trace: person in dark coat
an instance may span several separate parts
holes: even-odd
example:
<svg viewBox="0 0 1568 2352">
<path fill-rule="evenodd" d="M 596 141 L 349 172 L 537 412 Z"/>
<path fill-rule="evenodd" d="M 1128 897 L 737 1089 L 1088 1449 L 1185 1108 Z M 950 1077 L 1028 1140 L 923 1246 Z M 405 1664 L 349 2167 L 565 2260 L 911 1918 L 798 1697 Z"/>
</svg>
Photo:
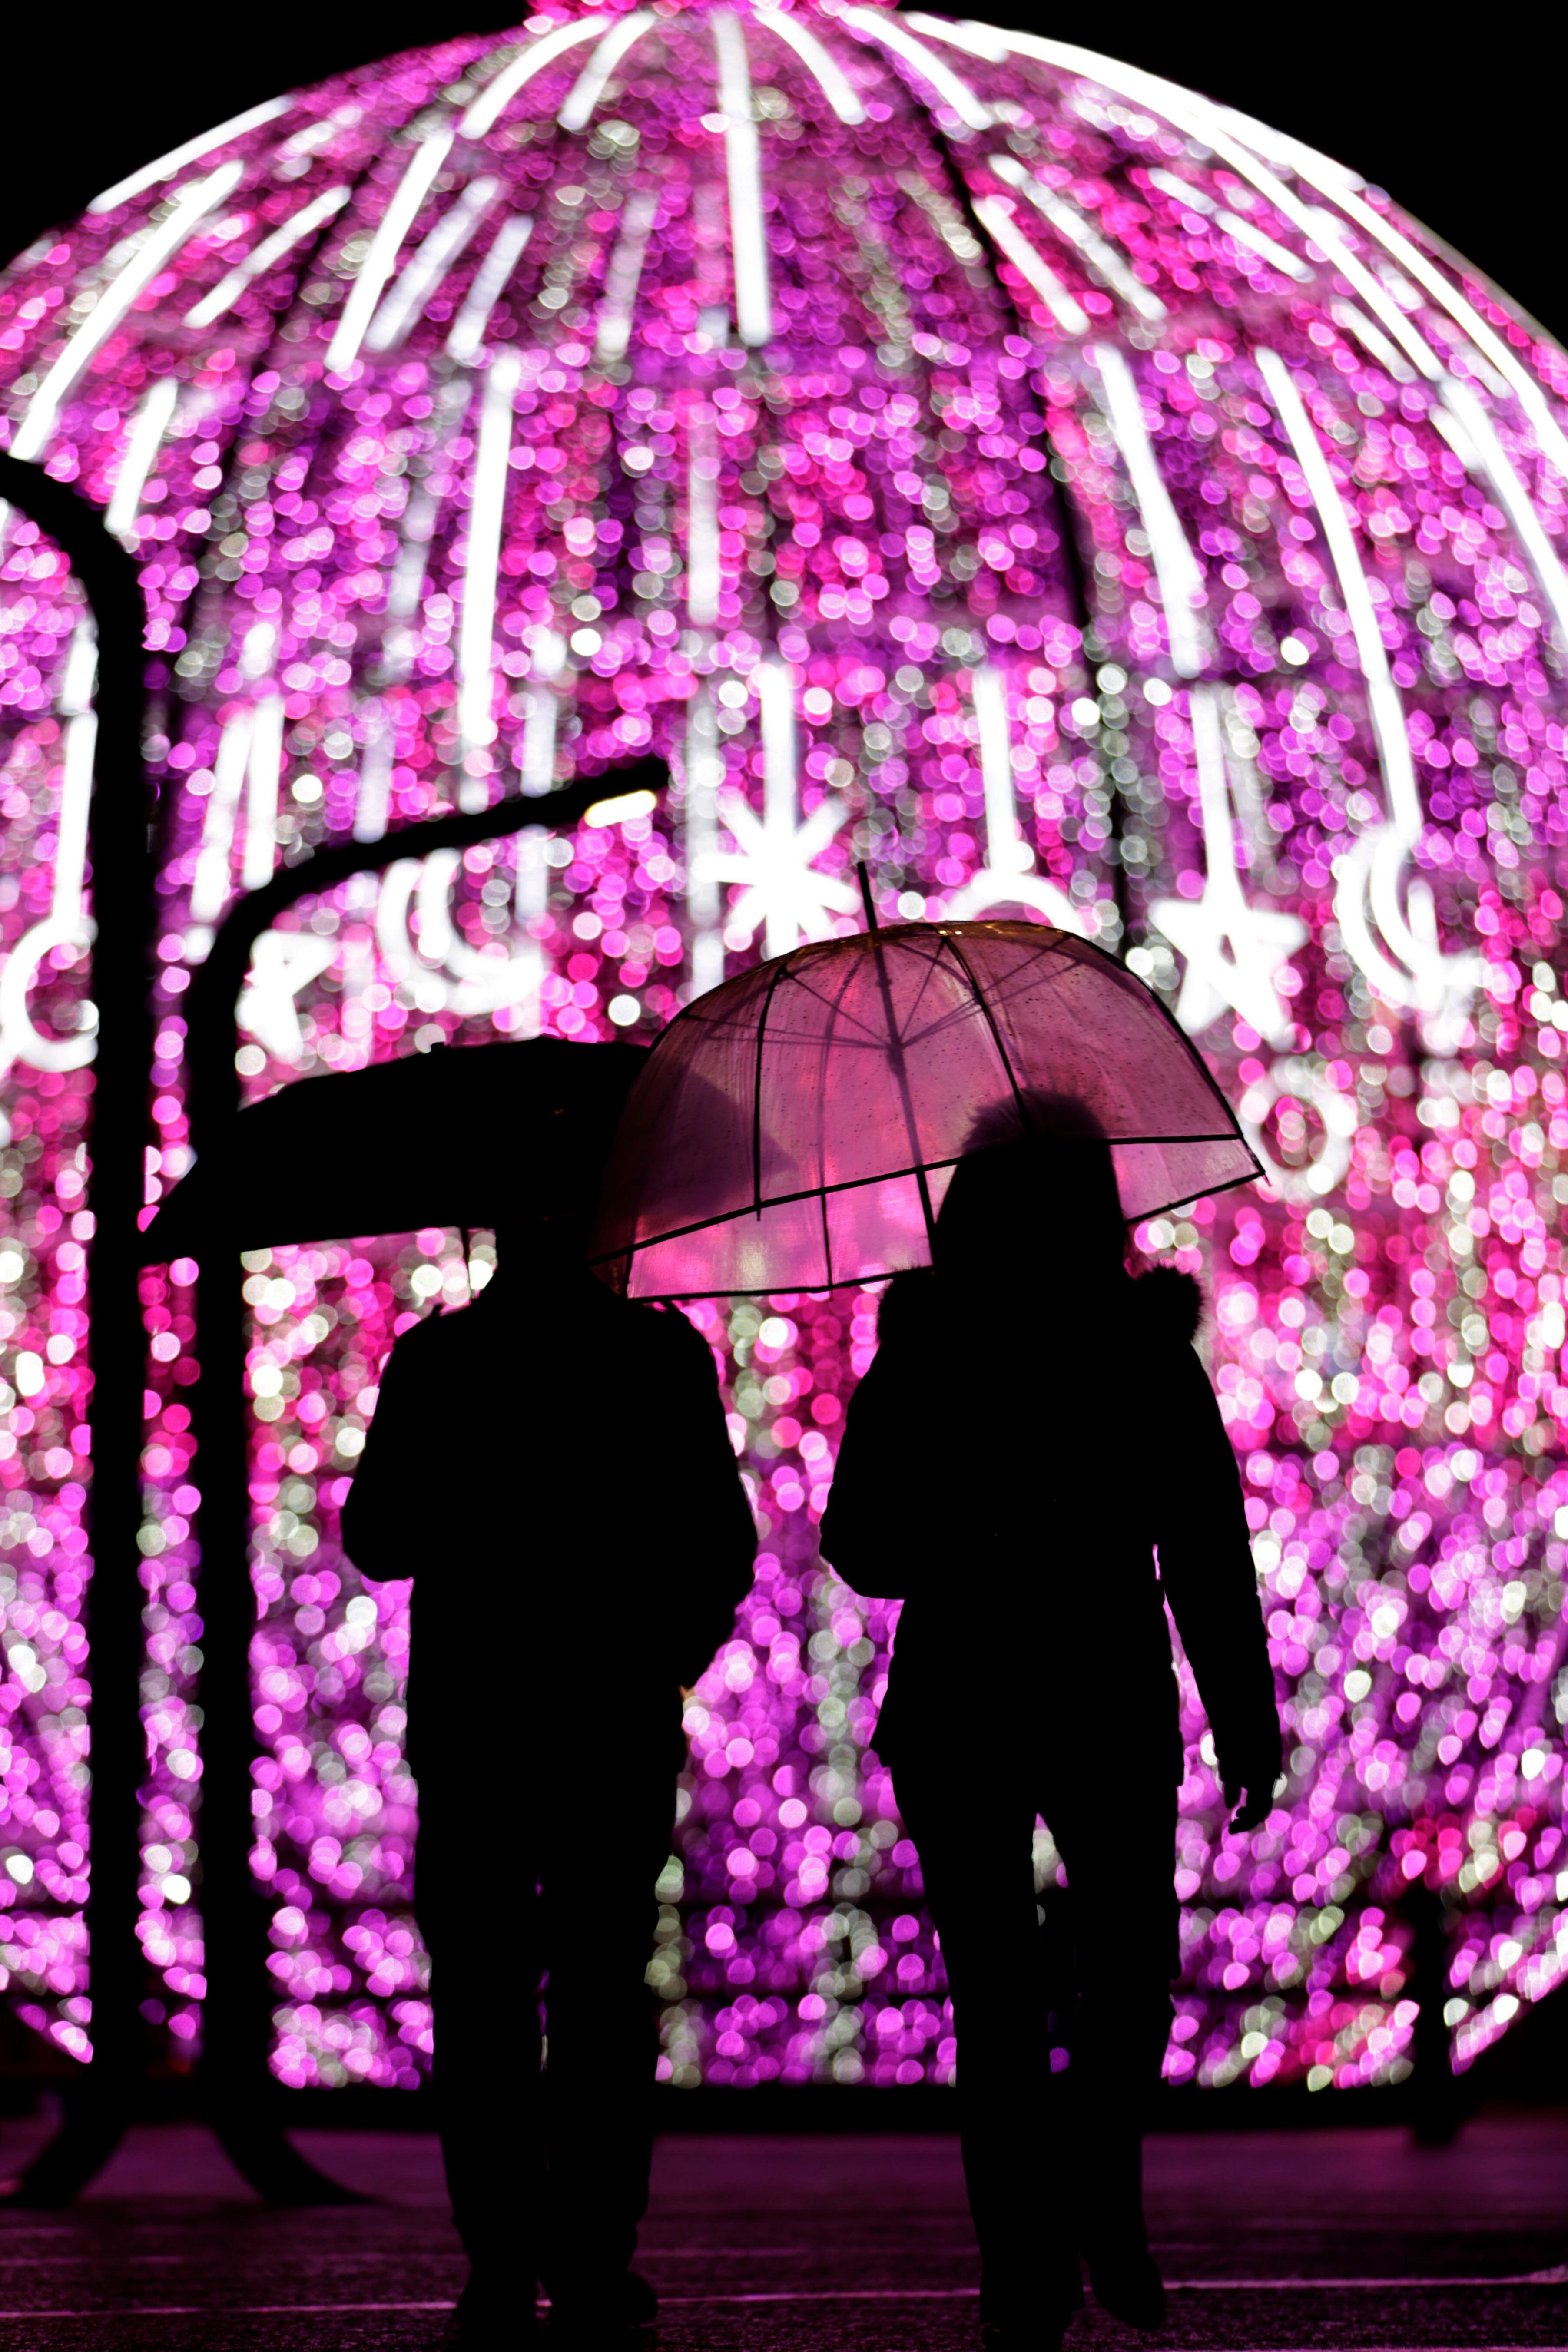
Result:
<svg viewBox="0 0 1568 2352">
<path fill-rule="evenodd" d="M 1280 1731 L 1237 1464 L 1194 1341 L 1202 1301 L 1195 1282 L 1169 1269 L 1131 1278 L 1111 1156 L 1102 1140 L 1021 1141 L 1016 1114 L 977 1129 L 1011 1137 L 960 1161 L 935 1224 L 932 1268 L 896 1277 L 881 1300 L 879 1353 L 852 1399 L 820 1544 L 825 1556 L 858 1592 L 905 1598 L 876 1743 L 919 1856 L 953 2001 L 964 2168 L 983 2263 L 982 2333 L 990 2345 L 1055 2346 L 1081 2301 L 1080 2248 L 1100 2302 L 1132 2325 L 1160 2325 L 1164 2294 L 1144 2235 L 1141 2172 L 1144 2106 L 1160 2076 L 1179 1964 L 1174 1868 L 1176 1791 L 1185 1769 L 1166 1605 L 1196 1676 L 1238 1831 L 1265 1819 L 1280 1767 Z M 1036 1813 L 1044 1816 L 1067 1870 L 1077 2018 L 1066 2070 L 1053 2074 L 1046 1946 L 1031 1864 Z M 959 1746 L 954 1725 L 984 1720 L 981 1751 Z"/>
<path fill-rule="evenodd" d="M 432 1961 L 437 2112 L 455 2220 L 471 2262 L 463 2340 L 498 2341 L 531 2324 L 537 2280 L 551 2296 L 553 2322 L 595 2334 L 651 2320 L 657 2299 L 629 2267 L 648 2189 L 655 2048 L 647 1973 L 657 1912 L 654 1885 L 670 1853 L 677 1774 L 684 1759 L 680 1692 L 704 1672 L 750 1583 L 756 1540 L 707 1345 L 683 1315 L 617 1298 L 586 1267 L 584 1223 L 559 1219 L 497 1233 L 498 1272 L 468 1309 L 427 1318 L 399 1339 L 386 1365 L 368 1443 L 342 1516 L 345 1549 L 368 1577 L 415 1579 L 407 1738 L 420 1799 L 415 1907 Z M 540 1993 L 544 1978 L 549 2060 L 541 2071 Z"/>
</svg>

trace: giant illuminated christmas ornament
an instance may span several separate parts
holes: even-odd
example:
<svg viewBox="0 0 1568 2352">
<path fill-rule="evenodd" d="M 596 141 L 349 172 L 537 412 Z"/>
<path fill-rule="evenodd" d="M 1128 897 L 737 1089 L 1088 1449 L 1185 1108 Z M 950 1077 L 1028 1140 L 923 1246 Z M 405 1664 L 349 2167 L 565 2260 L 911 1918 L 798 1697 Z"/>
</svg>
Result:
<svg viewBox="0 0 1568 2352">
<path fill-rule="evenodd" d="M 1291 1776 L 1268 1827 L 1225 1835 L 1200 1719 L 1183 1798 L 1184 1980 L 1168 2071 L 1179 2081 L 1304 2077 L 1318 2088 L 1409 2071 L 1411 1905 L 1418 1881 L 1442 1892 L 1447 2020 L 1463 2064 L 1558 1978 L 1568 1952 L 1560 1678 L 1568 1476 L 1561 1468 L 1566 358 L 1376 190 L 1289 140 L 1130 68 L 1059 42 L 878 6 L 705 4 L 532 16 L 515 35 L 456 42 L 364 69 L 247 113 L 98 197 L 18 259 L 0 291 L 9 447 L 76 485 L 137 554 L 145 588 L 160 795 L 158 1060 L 148 1075 L 148 1201 L 188 1164 L 183 1006 L 235 896 L 329 843 L 515 800 L 520 831 L 495 844 L 421 856 L 416 836 L 258 939 L 238 1009 L 238 1065 L 251 1093 L 446 1039 L 647 1034 L 742 960 L 858 925 L 857 856 L 889 916 L 1032 913 L 1123 954 L 1163 992 L 1229 1091 L 1271 1173 L 1139 1234 L 1140 1246 L 1204 1273 L 1213 1301 L 1207 1347 L 1247 1482 Z M 662 1883 L 663 2072 L 676 2081 L 946 2079 L 942 1972 L 888 1780 L 868 1750 L 894 1613 L 822 1570 L 813 1537 L 876 1297 L 860 1288 L 691 1310 L 714 1340 L 762 1529 L 752 1601 L 691 1706 L 679 1853 Z M 5 1434 L 0 1438 L 9 1711 L 4 1959 L 26 2015 L 83 2049 L 83 1254 L 92 1176 L 79 1133 L 91 1080 L 90 905 L 114 875 L 84 872 L 92 639 L 47 546 L 14 516 L 4 550 Z M 440 1233 L 251 1253 L 257 1871 L 275 1892 L 276 2065 L 284 2081 L 413 2082 L 430 2046 L 408 1862 L 416 1794 L 403 1767 L 404 1595 L 367 1590 L 342 1558 L 337 1518 L 395 1330 L 468 1295 L 458 1237 Z M 201 1985 L 188 1260 L 148 1276 L 147 2011 L 189 2045 Z M 1031 1706 L 1031 1676 L 979 1580 L 955 1561 L 952 1769 L 983 1807 L 995 1717 Z M 440 1545 L 443 1495 L 492 1450 L 515 1468 L 521 1538 L 551 1468 L 455 1399 L 411 1470 L 410 1505 Z M 549 836 L 525 825 L 530 796 L 650 749 L 668 759 L 668 800 L 595 812 L 603 821 Z M 498 2034 L 514 1994 L 508 1813 L 536 1791 L 475 1788 L 494 1827 L 475 1931 L 493 1937 Z M 468 1647 L 474 1709 L 515 1707 L 504 1628 L 421 1616 L 422 1636 Z M 943 1455 L 942 1363 L 912 1406 L 909 1481 L 973 1482 L 985 1465 Z M 609 1454 L 627 1417 L 658 1413 L 607 1366 L 586 1401 Z M 1158 1411 L 1133 1385 L 1113 1402 L 1128 1475 Z M 608 1637 L 585 1587 L 583 1738 L 594 1738 L 592 1644 Z"/>
</svg>

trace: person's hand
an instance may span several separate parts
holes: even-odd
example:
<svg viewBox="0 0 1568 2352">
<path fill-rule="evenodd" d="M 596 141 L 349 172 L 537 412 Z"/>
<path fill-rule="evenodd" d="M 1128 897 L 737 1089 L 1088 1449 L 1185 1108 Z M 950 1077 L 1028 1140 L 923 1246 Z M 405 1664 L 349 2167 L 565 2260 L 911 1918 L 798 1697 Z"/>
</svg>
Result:
<svg viewBox="0 0 1568 2352">
<path fill-rule="evenodd" d="M 1226 1771 L 1221 1781 L 1226 1805 L 1234 1809 L 1229 1827 L 1232 1832 L 1248 1832 L 1261 1826 L 1271 1809 L 1274 1791 L 1281 1773 L 1278 1755 L 1241 1760 L 1241 1769 L 1235 1777 Z"/>
</svg>

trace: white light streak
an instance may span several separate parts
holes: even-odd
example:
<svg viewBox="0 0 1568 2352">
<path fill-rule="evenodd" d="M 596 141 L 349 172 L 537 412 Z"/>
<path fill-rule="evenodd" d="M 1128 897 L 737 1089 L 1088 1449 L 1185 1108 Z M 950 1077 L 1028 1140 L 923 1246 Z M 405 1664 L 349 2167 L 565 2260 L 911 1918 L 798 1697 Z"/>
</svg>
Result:
<svg viewBox="0 0 1568 2352">
<path fill-rule="evenodd" d="M 1162 476 L 1145 423 L 1141 394 L 1123 353 L 1114 345 L 1095 345 L 1091 352 L 1105 392 L 1108 424 L 1121 451 L 1150 541 L 1165 614 L 1172 664 L 1179 677 L 1194 677 L 1203 667 L 1209 635 L 1194 611 L 1206 597 L 1204 572 L 1187 540 Z"/>
<path fill-rule="evenodd" d="M 905 31 L 901 24 L 881 9 L 853 5 L 842 9 L 839 21 L 905 59 L 968 130 L 990 129 L 996 118 L 977 94 L 922 42 Z"/>
<path fill-rule="evenodd" d="M 532 215 L 512 215 L 501 223 L 490 247 L 478 270 L 446 345 L 447 355 L 465 364 L 475 359 L 480 351 L 489 318 L 531 237 L 533 225 Z"/>
<path fill-rule="evenodd" d="M 1036 177 L 1013 155 L 997 152 L 987 159 L 993 173 L 1021 192 L 1063 238 L 1078 249 L 1122 301 L 1151 323 L 1165 318 L 1165 304 L 1132 273 L 1122 256 L 1078 211 Z"/>
<path fill-rule="evenodd" d="M 1005 257 L 1017 268 L 1033 290 L 1039 295 L 1064 332 L 1079 336 L 1089 331 L 1092 321 L 1069 291 L 1059 282 L 1007 209 L 1007 199 L 984 195 L 973 201 L 974 215 Z"/>
<path fill-rule="evenodd" d="M 648 240 L 657 215 L 658 197 L 652 190 L 635 190 L 625 206 L 619 236 L 606 272 L 605 293 L 598 315 L 595 358 L 598 365 L 614 364 L 624 358 L 629 344 L 636 299 Z"/>
<path fill-rule="evenodd" d="M 795 718 L 795 688 L 791 673 L 777 661 L 765 661 L 754 671 L 752 681 L 758 698 L 760 730 L 763 758 L 764 818 L 769 826 L 793 825 L 795 811 L 797 753 Z M 770 945 L 769 953 L 781 951 Z"/>
<path fill-rule="evenodd" d="M 684 860 L 688 877 L 687 904 L 693 927 L 691 993 L 698 997 L 723 981 L 725 959 L 719 881 L 713 865 L 718 853 L 717 795 L 724 772 L 709 688 L 704 684 L 689 704 L 685 751 Z"/>
<path fill-rule="evenodd" d="M 103 289 L 95 306 L 59 354 L 33 397 L 12 446 L 12 453 L 20 459 L 36 460 L 47 444 L 62 400 L 151 281 L 192 236 L 204 217 L 231 191 L 244 173 L 244 163 L 235 160 L 180 193 L 164 220 L 147 234 L 119 274 Z"/>
<path fill-rule="evenodd" d="M 284 708 L 280 696 L 266 696 L 256 707 L 247 769 L 247 813 L 241 882 L 247 892 L 262 887 L 272 879 L 276 859 L 277 824 L 281 778 Z"/>
<path fill-rule="evenodd" d="M 720 107 L 726 119 L 725 140 L 737 331 L 742 343 L 752 346 L 767 343 L 773 332 L 768 257 L 763 210 L 759 138 L 752 110 L 752 87 L 743 30 L 738 18 L 727 7 L 713 10 L 710 19 L 720 70 Z"/>
<path fill-rule="evenodd" d="M 1005 677 L 989 663 L 975 672 L 972 689 L 985 809 L 985 862 L 948 904 L 947 913 L 957 919 L 970 919 L 1005 904 L 1030 908 L 1053 927 L 1083 938 L 1089 935 L 1085 918 L 1056 885 L 1031 871 L 1035 854 L 1022 836 L 1017 815 Z"/>
<path fill-rule="evenodd" d="M 721 577 L 717 502 L 717 460 L 700 445 L 693 450 L 689 474 L 687 592 L 689 618 L 693 625 L 710 626 L 717 618 Z"/>
<path fill-rule="evenodd" d="M 1222 209 L 1215 215 L 1217 226 L 1232 238 L 1254 250 L 1279 270 L 1300 282 L 1309 281 L 1314 274 L 1310 265 L 1298 256 L 1291 253 L 1266 233 L 1235 212 Z"/>
<path fill-rule="evenodd" d="M 209 326 L 234 306 L 251 280 L 272 268 L 282 257 L 319 228 L 348 201 L 351 192 L 347 186 L 337 186 L 322 193 L 289 218 L 244 258 L 185 314 L 184 324 L 194 327 Z"/>
<path fill-rule="evenodd" d="M 130 534 L 139 514 L 142 490 L 174 412 L 180 392 L 179 379 L 171 375 L 158 378 L 150 387 L 132 424 L 111 499 L 104 518 L 105 528 L 119 536 Z"/>
<path fill-rule="evenodd" d="M 1385 285 L 1354 250 L 1343 225 L 1320 205 L 1306 204 L 1235 134 L 1224 111 L 1164 79 L 1078 47 L 1021 32 L 1005 36 L 1008 49 L 1122 90 L 1196 138 L 1252 186 L 1338 269 L 1420 376 L 1447 394 L 1453 379 Z M 1544 456 L 1568 482 L 1568 442 L 1538 383 L 1507 344 L 1417 248 L 1358 194 L 1352 173 L 1283 136 L 1269 140 L 1275 152 L 1287 154 L 1299 176 L 1341 208 L 1463 328 L 1484 360 L 1513 388 Z M 1494 435 L 1475 442 L 1482 469 L 1510 515 L 1531 505 L 1527 490 Z M 1334 304 L 1334 316 L 1387 366 L 1389 359 L 1369 339 L 1366 321 L 1349 305 Z M 1561 562 L 1552 551 L 1552 572 L 1542 572 L 1538 554 L 1533 556 L 1542 590 L 1556 613 Z"/>
<path fill-rule="evenodd" d="M 1196 1036 L 1230 1007 L 1276 1047 L 1290 1043 L 1293 1024 L 1274 980 L 1281 963 L 1308 937 L 1304 922 L 1287 910 L 1247 903 L 1238 871 L 1221 721 L 1221 695 L 1215 686 L 1198 685 L 1191 690 L 1190 704 L 1205 849 L 1205 880 L 1201 899 L 1159 898 L 1150 904 L 1150 916 L 1185 960 L 1185 970 L 1175 1017 Z"/>
<path fill-rule="evenodd" d="M 1414 838 L 1419 836 L 1422 821 L 1419 794 L 1400 702 L 1347 510 L 1299 391 L 1284 361 L 1273 350 L 1259 346 L 1254 353 L 1263 380 L 1282 422 L 1321 524 L 1352 633 L 1368 696 L 1380 761 L 1394 821 Z"/>
<path fill-rule="evenodd" d="M 637 11 L 616 21 L 604 36 L 573 87 L 556 119 L 561 128 L 572 131 L 584 129 L 615 68 L 627 51 L 656 21 L 653 11 Z"/>
<path fill-rule="evenodd" d="M 760 5 L 754 8 L 755 18 L 767 31 L 794 51 L 816 80 L 840 122 L 858 126 L 866 121 L 865 110 L 847 77 L 825 46 L 798 21 L 775 8 Z"/>
<path fill-rule="evenodd" d="M 1504 509 L 1554 615 L 1560 638 L 1568 646 L 1568 584 L 1559 555 L 1520 477 L 1503 449 L 1491 417 L 1477 393 L 1460 379 L 1450 377 L 1444 390 L 1448 407 L 1472 446 L 1475 460 L 1492 486 Z M 1441 426 L 1444 421 L 1441 410 L 1434 410 L 1434 420 Z"/>
<path fill-rule="evenodd" d="M 337 940 L 320 938 L 309 932 L 268 930 L 258 937 L 253 945 L 250 971 L 236 1008 L 236 1025 L 259 1042 L 272 1057 L 296 1065 L 305 1057 L 305 1041 L 296 1002 L 300 991 L 317 978 L 337 959 Z"/>
<path fill-rule="evenodd" d="M 1147 173 L 1151 184 L 1177 202 L 1205 216 L 1215 218 L 1217 226 L 1226 234 L 1257 252 L 1277 268 L 1304 283 L 1313 276 L 1311 267 L 1298 255 L 1293 254 L 1242 215 L 1220 206 L 1206 192 L 1170 173 L 1155 167 Z"/>
<path fill-rule="evenodd" d="M 489 176 L 475 180 L 429 232 L 383 301 L 365 335 L 364 348 L 380 353 L 400 343 L 451 267 L 471 241 L 484 213 L 499 190 L 500 181 Z"/>
<path fill-rule="evenodd" d="M 459 742 L 465 751 L 488 745 L 496 736 L 491 716 L 493 635 L 497 580 L 515 398 L 521 378 L 521 357 L 505 352 L 493 361 L 485 383 L 472 482 L 462 610 L 458 653 Z M 458 796 L 464 809 L 488 806 L 489 792 L 485 778 L 464 777 Z"/>
<path fill-rule="evenodd" d="M 294 101 L 289 97 L 279 97 L 259 104 L 187 142 L 156 160 L 145 165 L 93 198 L 86 209 L 92 214 L 107 212 L 217 147 L 289 111 Z"/>
<path fill-rule="evenodd" d="M 1011 30 L 1004 36 L 1008 52 L 1028 57 L 1131 96 L 1197 140 L 1256 189 L 1282 218 L 1288 220 L 1308 244 L 1315 244 L 1331 260 L 1424 375 L 1431 379 L 1440 373 L 1439 363 L 1375 276 L 1316 207 L 1307 205 L 1227 128 L 1224 112 L 1173 83 L 1074 44 Z"/>
<path fill-rule="evenodd" d="M 384 711 L 374 706 L 363 715 L 367 731 L 362 761 L 353 834 L 356 842 L 379 841 L 384 835 L 390 799 L 390 786 L 395 743 L 395 732 Z"/>
<path fill-rule="evenodd" d="M 608 28 L 611 19 L 595 16 L 558 26 L 525 49 L 471 102 L 459 125 L 465 138 L 481 137 L 489 131 L 513 97 L 537 75 L 566 51 Z"/>
<path fill-rule="evenodd" d="M 1021 836 L 1017 822 L 1005 681 L 994 666 L 986 665 L 973 676 L 973 696 L 982 770 L 987 837 L 986 864 L 998 874 L 1022 873 L 1034 862 L 1032 853 Z"/>
<path fill-rule="evenodd" d="M 564 639 L 550 627 L 537 624 L 530 633 L 531 672 L 531 685 L 525 721 L 520 768 L 521 791 L 525 796 L 535 797 L 549 792 L 553 786 L 559 699 L 550 683 L 563 671 L 567 648 Z M 521 894 L 518 902 L 520 916 L 544 911 L 542 904 L 524 909 Z M 519 868 L 519 888 L 521 893 L 522 868 Z"/>
<path fill-rule="evenodd" d="M 1147 175 L 1151 184 L 1167 196 L 1206 217 L 1214 215 L 1217 208 L 1215 202 L 1207 193 L 1175 174 L 1158 167 L 1151 167 Z"/>
<path fill-rule="evenodd" d="M 1396 382 L 1406 383 L 1415 381 L 1415 372 L 1389 338 L 1353 305 L 1343 300 L 1336 300 L 1330 305 L 1331 317 L 1342 331 L 1361 342 L 1363 348 Z"/>
<path fill-rule="evenodd" d="M 211 925 L 216 921 L 229 896 L 230 856 L 254 725 L 254 712 L 248 709 L 228 721 L 223 730 L 214 765 L 213 782 L 207 797 L 190 900 L 190 914 L 194 925 Z"/>
<path fill-rule="evenodd" d="M 1349 950 L 1384 1001 L 1445 1017 L 1475 984 L 1475 959 L 1444 955 L 1438 943 L 1431 889 L 1417 877 L 1405 883 L 1406 913 L 1400 904 L 1400 887 L 1425 826 L 1401 698 L 1395 687 L 1346 507 L 1289 369 L 1278 353 L 1260 345 L 1254 353 L 1317 510 L 1357 648 L 1390 813 L 1388 823 L 1369 828 L 1339 862 L 1335 912 Z M 1372 937 L 1364 910 L 1369 904 L 1380 933 L 1405 969 L 1391 961 Z"/>
<path fill-rule="evenodd" d="M 98 654 L 91 625 L 83 622 L 75 630 L 58 706 L 65 720 L 61 789 L 50 913 L 18 939 L 0 975 L 0 1072 L 19 1061 L 38 1069 L 64 1072 L 85 1066 L 96 1053 L 96 1022 L 88 1010 L 88 1025 L 72 1034 L 47 1037 L 36 1027 L 26 1000 L 46 961 L 56 949 L 83 949 L 91 938 L 84 920 L 83 888 L 98 721 L 89 706 Z"/>
<path fill-rule="evenodd" d="M 1568 438 L 1552 410 L 1542 387 L 1508 342 L 1409 238 L 1363 198 L 1351 174 L 1299 142 L 1280 135 L 1279 142 L 1297 173 L 1341 209 L 1458 323 L 1511 390 L 1530 420 L 1540 448 L 1562 478 L 1568 483 Z"/>
<path fill-rule="evenodd" d="M 398 254 L 435 177 L 453 144 L 454 131 L 445 128 L 427 133 L 414 154 L 379 223 L 345 304 L 326 356 L 325 365 L 330 372 L 342 373 L 354 362 Z"/>
<path fill-rule="evenodd" d="M 716 814 L 735 838 L 734 851 L 705 850 L 692 859 L 693 880 L 743 884 L 742 895 L 730 911 L 725 938 L 738 947 L 746 944 L 760 924 L 765 926 L 766 951 L 771 955 L 787 952 L 804 937 L 815 940 L 830 934 L 835 913 L 853 914 L 860 905 L 858 890 L 840 878 L 814 872 L 812 861 L 826 848 L 850 814 L 847 803 L 828 795 L 797 825 L 795 782 L 794 685 L 789 672 L 775 661 L 760 665 L 752 679 L 758 693 L 764 760 L 764 810 L 761 820 L 742 793 L 725 786 L 716 793 Z"/>
<path fill-rule="evenodd" d="M 931 36 L 992 63 L 1004 63 L 1009 53 L 1005 36 L 990 26 L 972 21 L 955 24 L 917 12 L 910 12 L 904 21 L 920 32 Z"/>
<path fill-rule="evenodd" d="M 63 927 L 73 929 L 80 926 L 97 724 L 91 703 L 97 664 L 96 638 L 90 625 L 81 622 L 76 629 L 62 683 L 58 709 L 66 719 L 63 766 L 51 907 L 52 917 Z"/>
</svg>

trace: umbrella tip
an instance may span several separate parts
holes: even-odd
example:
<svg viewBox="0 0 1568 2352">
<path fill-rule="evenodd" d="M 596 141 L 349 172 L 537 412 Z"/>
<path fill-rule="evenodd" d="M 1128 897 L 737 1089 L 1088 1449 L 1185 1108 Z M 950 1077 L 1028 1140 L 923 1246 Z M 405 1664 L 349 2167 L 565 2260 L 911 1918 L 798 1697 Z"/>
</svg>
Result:
<svg viewBox="0 0 1568 2352">
<path fill-rule="evenodd" d="M 857 861 L 857 870 L 868 933 L 876 933 L 879 928 L 867 862 L 863 859 Z"/>
</svg>

